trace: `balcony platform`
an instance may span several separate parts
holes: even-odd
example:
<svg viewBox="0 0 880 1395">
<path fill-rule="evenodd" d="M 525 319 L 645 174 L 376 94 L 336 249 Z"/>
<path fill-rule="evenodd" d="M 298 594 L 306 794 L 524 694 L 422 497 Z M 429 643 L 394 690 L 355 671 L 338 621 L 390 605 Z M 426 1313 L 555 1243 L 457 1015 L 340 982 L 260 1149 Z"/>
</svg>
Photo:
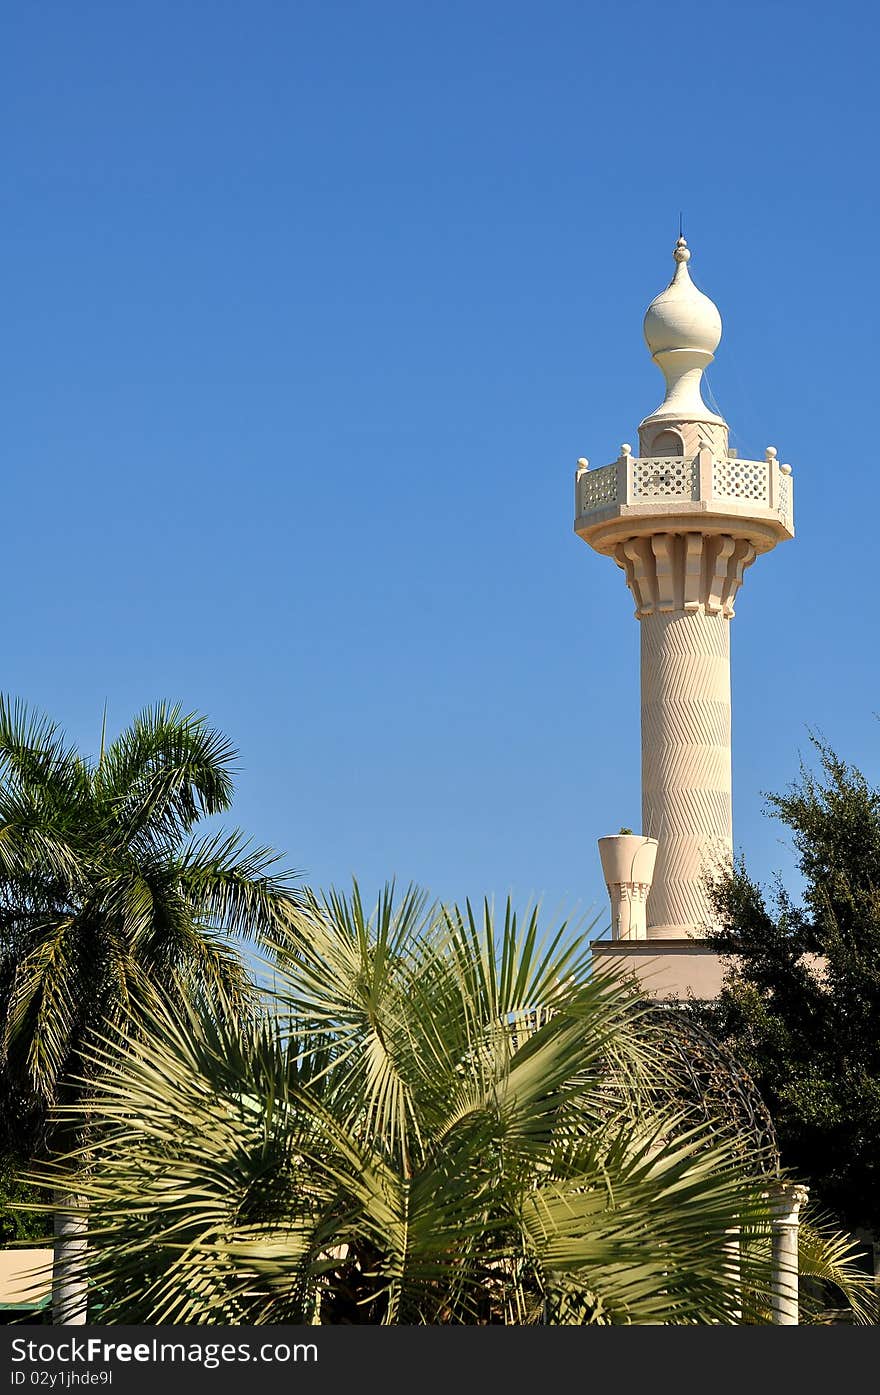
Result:
<svg viewBox="0 0 880 1395">
<path fill-rule="evenodd" d="M 597 469 L 578 468 L 575 485 L 575 531 L 598 552 L 614 556 L 616 547 L 626 539 L 655 532 L 696 533 L 748 540 L 757 553 L 769 551 L 780 541 L 794 537 L 791 469 L 769 452 L 765 461 L 742 460 L 735 456 L 715 457 L 712 452 L 703 448 L 692 457 L 635 457 L 625 452 L 615 462 Z"/>
</svg>

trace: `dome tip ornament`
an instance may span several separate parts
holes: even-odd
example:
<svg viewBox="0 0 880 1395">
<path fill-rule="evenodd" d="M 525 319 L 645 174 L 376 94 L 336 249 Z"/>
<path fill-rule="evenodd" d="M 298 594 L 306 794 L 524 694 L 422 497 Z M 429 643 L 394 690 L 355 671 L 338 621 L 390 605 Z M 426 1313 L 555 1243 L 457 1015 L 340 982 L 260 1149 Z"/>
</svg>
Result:
<svg viewBox="0 0 880 1395">
<path fill-rule="evenodd" d="M 724 419 L 708 408 L 702 399 L 701 380 L 704 369 L 711 363 L 722 336 L 722 322 L 717 305 L 691 281 L 688 265 L 692 255 L 685 236 L 681 232 L 672 251 L 676 270 L 667 286 L 649 305 L 644 317 L 643 332 L 650 353 L 666 379 L 666 394 L 663 402 L 641 425 L 654 421 L 704 422 L 726 429 Z"/>
</svg>

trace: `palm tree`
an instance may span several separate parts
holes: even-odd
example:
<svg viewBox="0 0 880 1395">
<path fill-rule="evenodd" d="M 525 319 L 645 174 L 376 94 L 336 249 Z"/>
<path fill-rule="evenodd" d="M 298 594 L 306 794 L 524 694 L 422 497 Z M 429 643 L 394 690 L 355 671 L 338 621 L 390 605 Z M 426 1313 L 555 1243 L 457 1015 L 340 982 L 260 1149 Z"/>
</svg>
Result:
<svg viewBox="0 0 880 1395">
<path fill-rule="evenodd" d="M 142 1030 L 142 1009 L 151 985 L 159 985 L 174 1010 L 201 998 L 240 1013 L 253 997 L 252 983 L 234 943 L 234 937 L 272 938 L 294 899 L 289 877 L 275 871 L 276 856 L 265 848 L 248 848 L 238 832 L 195 833 L 199 820 L 230 808 L 235 750 L 201 715 L 162 705 L 144 711 L 109 745 L 103 731 L 97 759 L 81 755 L 52 721 L 0 697 L 0 1046 L 6 1079 L 27 1091 L 32 1115 L 42 1113 L 45 1123 L 43 1145 L 56 1154 L 89 1150 L 91 1097 L 95 1084 L 94 1043 L 123 1030 L 133 1042 Z M 79 1166 L 62 1169 L 55 1178 L 56 1245 L 53 1308 L 55 1322 L 86 1321 L 82 1275 L 83 1221 Z"/>
<path fill-rule="evenodd" d="M 355 886 L 353 896 L 308 897 L 277 950 L 275 990 L 261 1020 L 233 1021 L 200 1006 L 181 1014 L 156 1001 L 149 1031 L 135 1052 L 99 1051 L 102 1086 L 91 1107 L 101 1134 L 85 1189 L 91 1203 L 93 1275 L 107 1323 L 683 1323 L 736 1321 L 744 1305 L 760 1314 L 770 1286 L 766 1178 L 745 1158 L 727 1120 L 682 1094 L 680 1071 L 670 1071 L 653 1009 L 619 979 L 589 972 L 588 935 L 561 930 L 542 942 L 535 912 L 520 925 L 509 904 L 500 926 L 487 904 L 480 915 L 430 906 L 411 889 L 397 907 L 388 889 L 370 919 Z M 725 1261 L 734 1229 L 742 1240 L 736 1265 Z"/>
</svg>

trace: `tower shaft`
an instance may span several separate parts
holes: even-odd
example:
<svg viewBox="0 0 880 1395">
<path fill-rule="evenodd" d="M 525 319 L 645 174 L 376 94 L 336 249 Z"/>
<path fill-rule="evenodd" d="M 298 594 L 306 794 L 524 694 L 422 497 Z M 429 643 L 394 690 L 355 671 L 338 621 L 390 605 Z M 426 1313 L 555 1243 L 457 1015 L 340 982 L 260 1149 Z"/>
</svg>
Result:
<svg viewBox="0 0 880 1395">
<path fill-rule="evenodd" d="M 732 856 L 729 621 L 722 613 L 710 614 L 701 609 L 656 612 L 641 619 L 642 830 L 658 840 L 657 862 L 648 901 L 647 938 L 681 938 L 712 925 L 714 921 L 705 876 Z"/>
<path fill-rule="evenodd" d="M 693 514 L 686 519 L 652 517 L 650 533 L 619 543 L 614 551 L 635 600 L 641 635 L 642 833 L 658 840 L 656 869 L 647 907 L 647 939 L 674 939 L 702 934 L 714 923 L 707 878 L 732 858 L 730 627 L 736 597 L 745 570 L 757 556 L 751 541 L 727 532 L 710 532 L 707 517 Z M 700 495 L 702 482 L 710 488 L 714 467 L 709 451 L 701 452 L 690 467 L 678 466 L 674 474 L 668 462 L 659 461 L 650 477 L 657 488 L 682 487 Z M 627 473 L 639 476 L 641 465 L 626 459 Z M 686 527 L 653 532 L 662 522 L 668 526 L 678 521 Z M 770 470 L 776 464 L 768 460 L 763 471 L 769 488 Z"/>
</svg>

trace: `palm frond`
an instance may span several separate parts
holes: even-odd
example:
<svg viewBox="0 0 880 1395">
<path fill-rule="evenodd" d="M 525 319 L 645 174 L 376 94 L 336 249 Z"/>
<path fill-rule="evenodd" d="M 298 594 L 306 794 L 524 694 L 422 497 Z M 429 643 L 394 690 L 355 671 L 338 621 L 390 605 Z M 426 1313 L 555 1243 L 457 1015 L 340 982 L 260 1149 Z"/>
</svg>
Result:
<svg viewBox="0 0 880 1395">
<path fill-rule="evenodd" d="M 178 882 L 194 916 L 234 935 L 269 945 L 285 934 L 291 913 L 297 904 L 299 894 L 293 884 L 298 873 L 276 869 L 280 860 L 278 854 L 269 848 L 249 846 L 237 830 L 190 841 L 176 859 L 175 871 Z"/>
<path fill-rule="evenodd" d="M 261 937 L 277 927 L 292 893 L 267 849 L 248 849 L 238 833 L 195 841 L 191 831 L 197 819 L 229 807 L 234 747 L 198 714 L 162 704 L 144 711 L 109 746 L 103 729 L 99 759 L 80 757 L 53 722 L 6 698 L 0 699 L 0 1033 L 5 1069 L 18 1072 L 15 1088 L 36 1090 L 43 1099 L 54 1099 L 67 1076 L 86 1070 L 93 1036 L 128 1021 L 136 1038 L 145 982 L 151 978 L 164 984 L 180 1003 L 186 996 L 230 1002 L 243 1011 L 251 996 L 247 975 L 234 943 L 241 934 Z"/>
<path fill-rule="evenodd" d="M 237 751 L 223 734 L 210 728 L 202 715 L 194 712 L 184 714 L 180 706 L 161 703 L 144 710 L 105 750 L 93 774 L 97 798 L 110 808 L 123 838 L 148 835 L 161 838 L 185 836 L 201 816 L 227 811 L 232 800 L 232 770 Z"/>
<path fill-rule="evenodd" d="M 90 1050 L 85 1077 L 100 1082 L 90 1096 L 90 1170 L 81 1183 L 91 1203 L 94 1277 L 109 1321 L 146 1322 L 734 1322 L 742 1310 L 758 1315 L 769 1284 L 769 1213 L 764 1175 L 752 1170 L 710 1112 L 691 1111 L 671 1076 L 648 1004 L 620 977 L 585 973 L 581 942 L 551 934 L 544 949 L 532 914 L 496 927 L 487 907 L 481 917 L 436 907 L 412 887 L 399 900 L 390 886 L 368 914 L 356 888 L 350 897 L 304 895 L 283 924 L 272 994 L 243 1012 L 218 1012 L 209 999 L 146 996 L 138 1011 L 141 1026 Z M 736 1264 L 727 1257 L 732 1234 L 741 1237 Z"/>
<path fill-rule="evenodd" d="M 59 782 L 67 789 L 71 783 L 81 789 L 84 769 L 79 757 L 58 726 L 42 713 L 35 712 L 20 700 L 0 694 L 0 784 L 9 784 L 18 789 L 33 789 Z"/>
<path fill-rule="evenodd" d="M 76 918 L 63 918 L 41 927 L 30 948 L 16 963 L 5 1012 L 3 1046 L 6 1058 L 17 1047 L 25 1062 L 26 1074 L 34 1090 L 45 1099 L 54 1100 L 58 1081 L 64 1072 L 69 1055 L 76 1017 L 75 998 L 71 981 L 77 975 L 79 954 Z"/>
</svg>

